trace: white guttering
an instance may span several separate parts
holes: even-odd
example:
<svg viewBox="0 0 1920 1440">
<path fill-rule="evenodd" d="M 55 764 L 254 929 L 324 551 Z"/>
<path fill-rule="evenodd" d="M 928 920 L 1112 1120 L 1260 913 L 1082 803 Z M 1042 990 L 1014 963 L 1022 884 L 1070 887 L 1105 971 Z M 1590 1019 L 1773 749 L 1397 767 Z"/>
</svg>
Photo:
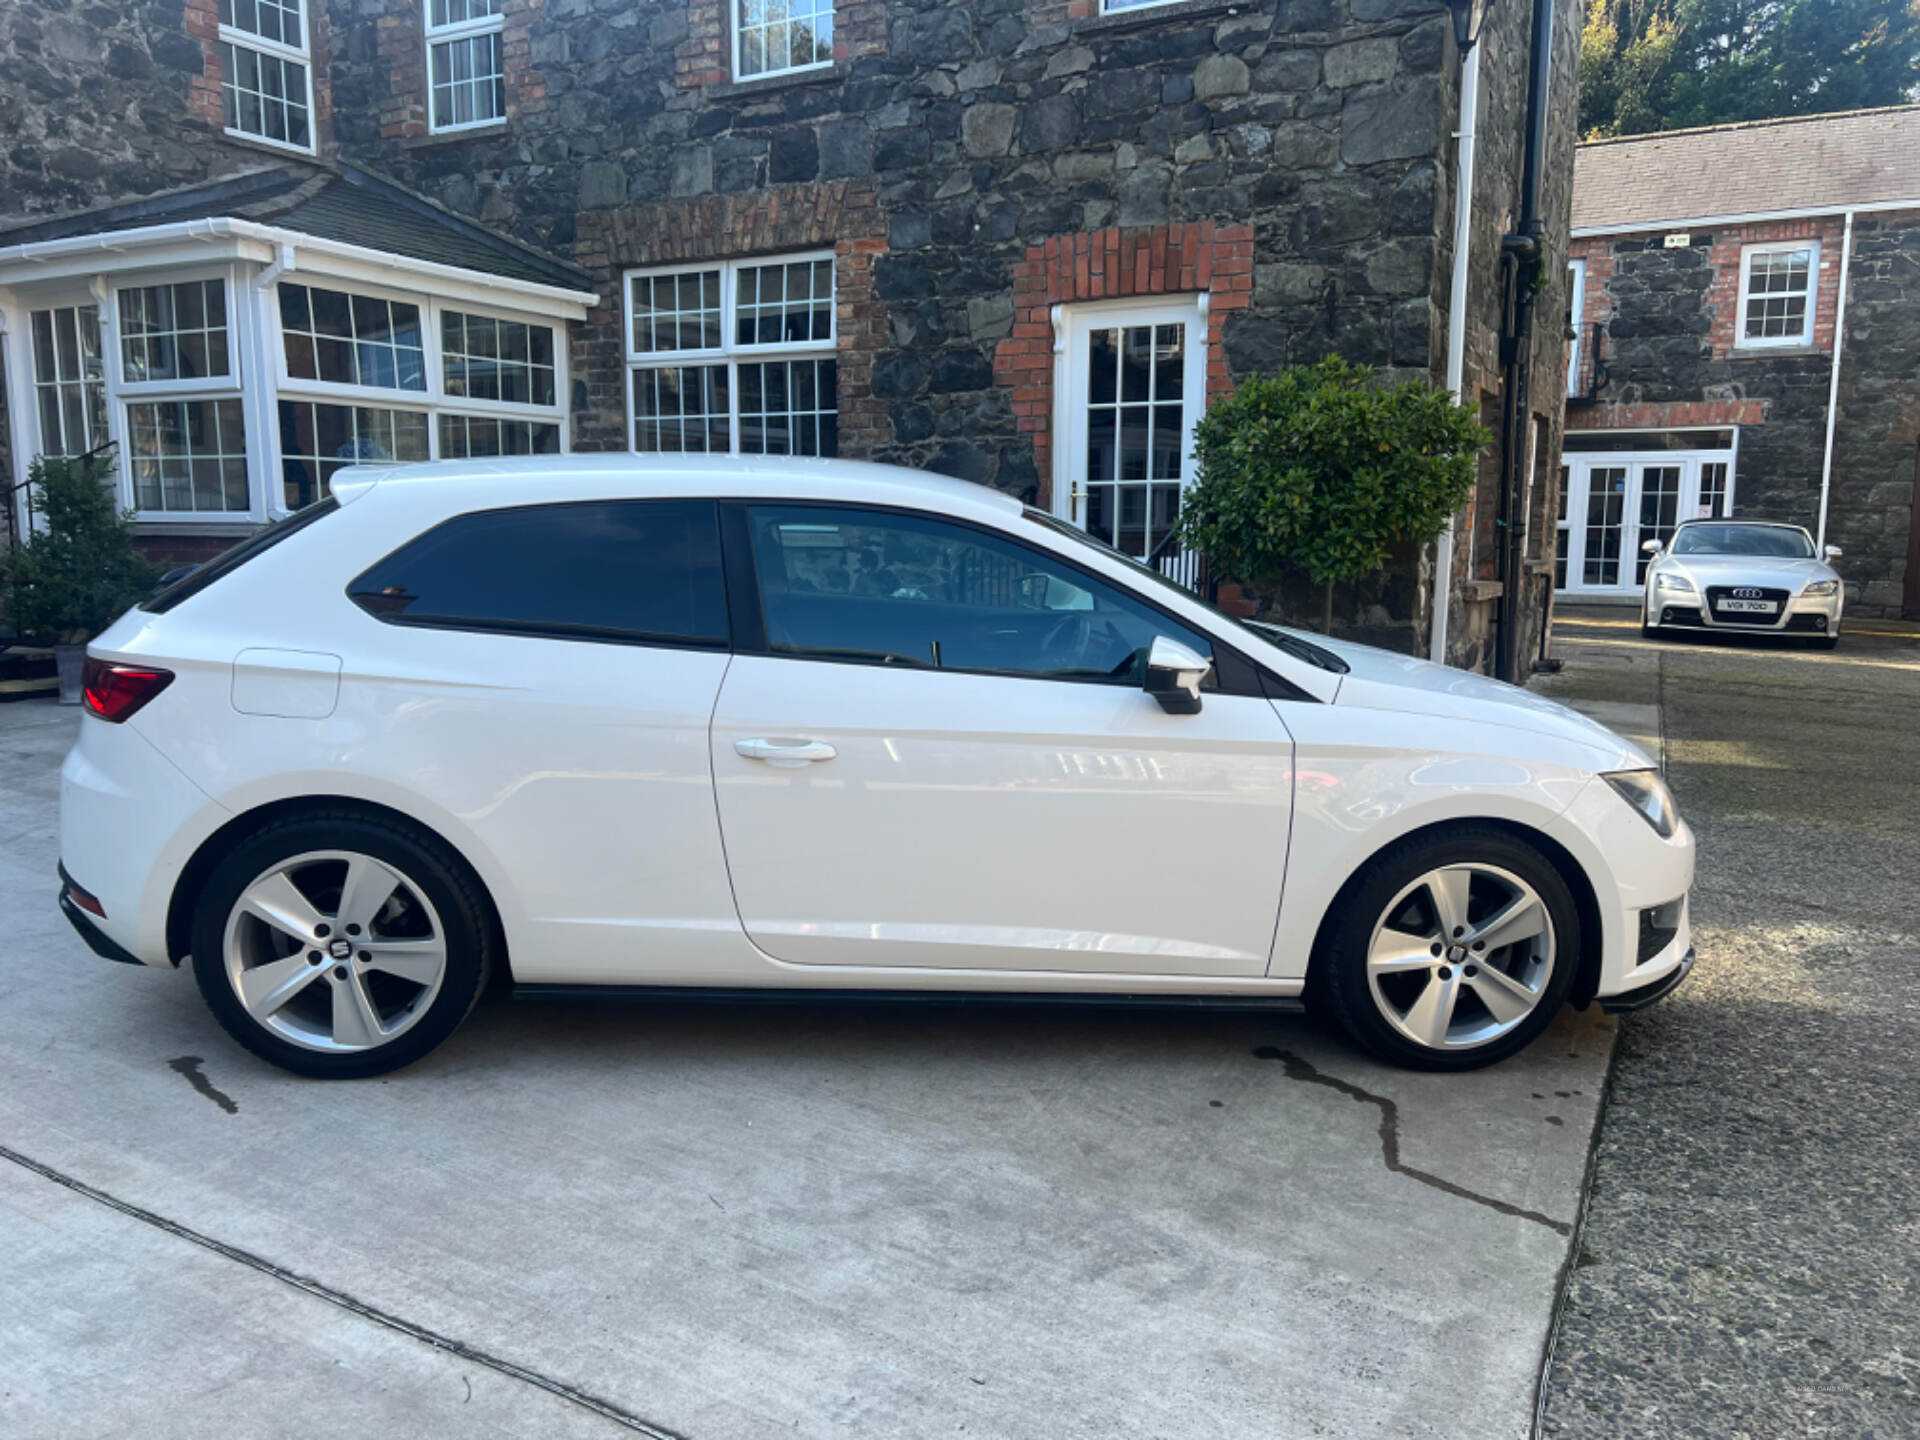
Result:
<svg viewBox="0 0 1920 1440">
<path fill-rule="evenodd" d="M 1571 237 L 1575 239 L 1641 233 L 1801 219 L 1847 214 L 1867 214 L 1920 209 L 1920 197 L 1907 199 L 1870 202 L 1851 205 L 1833 204 L 1778 210 L 1636 221 L 1598 226 L 1573 227 Z"/>
<path fill-rule="evenodd" d="M 0 272 L 16 266 L 49 265 L 59 261 L 101 254 L 118 255 L 182 241 L 208 243 L 224 240 L 253 241 L 281 251 L 281 247 L 387 269 L 394 269 L 485 290 L 498 291 L 540 303 L 542 310 L 557 310 L 570 319 L 583 319 L 598 300 L 597 294 L 502 276 L 314 236 L 302 232 L 240 219 L 210 218 L 0 247 Z M 0 284 L 32 281 L 31 271 L 24 275 L 0 276 Z"/>
<path fill-rule="evenodd" d="M 1446 384 L 1450 394 L 1458 404 L 1464 377 L 1472 219 L 1475 129 L 1477 118 L 1481 46 L 1474 44 L 1467 53 L 1462 72 L 1454 215 L 1452 267 L 1450 282 Z M 1430 660 L 1445 665 L 1454 549 L 1455 517 L 1450 515 L 1436 545 L 1432 594 Z"/>
<path fill-rule="evenodd" d="M 1824 549 L 1833 461 L 1849 279 L 1851 240 L 1855 211 L 1846 211 L 1839 279 L 1839 286 L 1831 365 L 1816 546 Z"/>
</svg>

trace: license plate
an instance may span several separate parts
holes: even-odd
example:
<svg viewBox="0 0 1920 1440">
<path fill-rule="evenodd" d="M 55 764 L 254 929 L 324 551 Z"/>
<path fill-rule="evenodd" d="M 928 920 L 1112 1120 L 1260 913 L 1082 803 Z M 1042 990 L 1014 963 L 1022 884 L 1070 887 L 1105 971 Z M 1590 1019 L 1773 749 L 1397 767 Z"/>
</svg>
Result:
<svg viewBox="0 0 1920 1440">
<path fill-rule="evenodd" d="M 1778 608 L 1776 602 L 1767 600 L 1727 599 L 1721 602 L 1718 608 L 1722 613 L 1775 614 Z"/>
</svg>

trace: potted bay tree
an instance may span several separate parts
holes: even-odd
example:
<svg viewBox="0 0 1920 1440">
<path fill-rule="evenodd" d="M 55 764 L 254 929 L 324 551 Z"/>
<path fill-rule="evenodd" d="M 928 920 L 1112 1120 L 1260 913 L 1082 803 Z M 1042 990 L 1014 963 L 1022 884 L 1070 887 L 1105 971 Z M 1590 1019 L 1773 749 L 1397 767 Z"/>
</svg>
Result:
<svg viewBox="0 0 1920 1440">
<path fill-rule="evenodd" d="M 14 623 L 22 637 L 53 646 L 60 683 L 60 704 L 79 704 L 86 643 L 151 591 L 158 569 L 135 546 L 130 514 L 118 510 L 113 492 L 111 451 L 101 450 L 77 458 L 36 457 L 28 475 L 46 524 L 31 531 L 8 559 L 6 578 Z"/>
</svg>

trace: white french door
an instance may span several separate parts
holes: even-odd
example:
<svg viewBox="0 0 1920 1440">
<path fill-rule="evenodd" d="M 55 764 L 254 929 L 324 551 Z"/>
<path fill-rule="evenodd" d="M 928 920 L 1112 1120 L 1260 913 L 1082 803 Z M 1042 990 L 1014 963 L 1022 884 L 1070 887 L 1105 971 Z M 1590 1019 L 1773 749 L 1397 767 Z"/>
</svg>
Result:
<svg viewBox="0 0 1920 1440">
<path fill-rule="evenodd" d="M 1184 299 L 1103 303 L 1064 307 L 1059 316 L 1061 350 L 1056 369 L 1053 496 L 1054 512 L 1135 559 L 1146 560 L 1169 535 L 1178 517 L 1181 494 L 1193 478 L 1193 431 L 1205 403 L 1205 318 L 1198 296 Z"/>
<path fill-rule="evenodd" d="M 1557 542 L 1556 585 L 1566 595 L 1637 595 L 1644 585 L 1649 558 L 1640 549 L 1649 538 L 1665 543 L 1682 520 L 1730 515 L 1733 501 L 1733 451 L 1723 450 L 1690 452 L 1665 450 L 1645 452 L 1601 452 L 1566 455 Z"/>
</svg>

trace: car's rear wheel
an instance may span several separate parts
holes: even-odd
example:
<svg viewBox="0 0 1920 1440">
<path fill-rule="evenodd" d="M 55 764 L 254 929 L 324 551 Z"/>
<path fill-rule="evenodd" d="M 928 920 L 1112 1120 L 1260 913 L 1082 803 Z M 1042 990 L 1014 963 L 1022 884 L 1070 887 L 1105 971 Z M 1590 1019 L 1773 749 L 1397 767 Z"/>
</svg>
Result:
<svg viewBox="0 0 1920 1440">
<path fill-rule="evenodd" d="M 1430 1070 L 1463 1070 L 1483 1067 L 1520 1051 L 1551 1023 L 1570 990 L 1581 959 L 1578 917 L 1571 893 L 1556 867 L 1535 848 L 1502 829 L 1467 827 L 1397 844 L 1372 861 L 1353 886 L 1318 958 L 1317 986 L 1333 1015 L 1359 1044 L 1391 1063 Z"/>
<path fill-rule="evenodd" d="M 233 1037 L 257 1055 L 296 1073 L 323 1078 L 354 1078 L 386 1073 L 419 1059 L 446 1038 L 466 1017 L 484 986 L 492 957 L 491 926 L 475 880 L 436 839 L 414 828 L 351 814 L 282 820 L 247 839 L 215 867 L 201 895 L 194 919 L 192 953 L 197 983 L 214 1014 Z"/>
</svg>

